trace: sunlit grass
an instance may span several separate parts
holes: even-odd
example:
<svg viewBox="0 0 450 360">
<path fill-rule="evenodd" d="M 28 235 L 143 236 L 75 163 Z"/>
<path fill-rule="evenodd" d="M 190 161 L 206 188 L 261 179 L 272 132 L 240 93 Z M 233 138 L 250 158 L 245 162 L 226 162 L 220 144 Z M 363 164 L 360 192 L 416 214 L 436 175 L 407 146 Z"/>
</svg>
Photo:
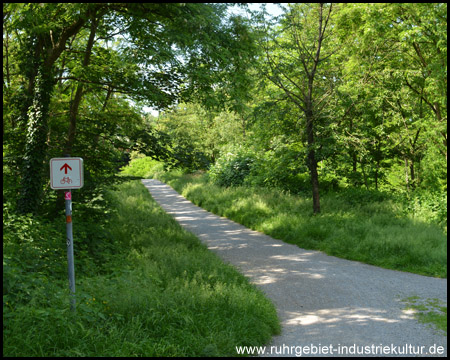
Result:
<svg viewBox="0 0 450 360">
<path fill-rule="evenodd" d="M 321 195 L 321 213 L 314 215 L 312 211 L 312 200 L 307 196 L 287 194 L 275 189 L 244 187 L 233 187 L 225 188 L 209 183 L 205 175 L 185 175 L 169 173 L 158 173 L 159 178 L 173 186 L 176 190 L 196 204 L 219 215 L 227 217 L 248 227 L 265 233 L 275 238 L 297 245 L 302 248 L 320 250 L 332 255 L 392 269 L 439 277 L 447 277 L 447 248 L 446 233 L 438 226 L 416 218 L 409 217 L 402 213 L 401 206 L 393 200 L 356 201 L 333 193 Z"/>
</svg>

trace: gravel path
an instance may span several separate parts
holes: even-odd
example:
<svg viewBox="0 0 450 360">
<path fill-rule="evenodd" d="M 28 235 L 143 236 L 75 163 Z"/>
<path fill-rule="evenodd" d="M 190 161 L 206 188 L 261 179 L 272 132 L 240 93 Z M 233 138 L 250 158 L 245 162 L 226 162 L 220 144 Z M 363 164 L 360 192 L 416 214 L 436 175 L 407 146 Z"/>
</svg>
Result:
<svg viewBox="0 0 450 360">
<path fill-rule="evenodd" d="M 439 299 L 447 305 L 447 280 L 390 270 L 330 256 L 318 251 L 305 250 L 252 230 L 225 218 L 210 213 L 194 205 L 167 185 L 156 180 L 141 180 L 155 200 L 185 228 L 198 236 L 208 247 L 225 261 L 234 265 L 255 284 L 259 286 L 275 305 L 282 325 L 281 335 L 274 337 L 266 349 L 266 356 L 295 356 L 328 355 L 339 356 L 359 350 L 366 356 L 376 355 L 393 356 L 423 356 L 441 346 L 444 352 L 441 356 L 446 356 L 447 337 L 414 319 L 413 314 L 405 310 L 403 299 L 414 296 L 424 299 Z M 416 354 L 420 348 L 423 354 Z"/>
</svg>

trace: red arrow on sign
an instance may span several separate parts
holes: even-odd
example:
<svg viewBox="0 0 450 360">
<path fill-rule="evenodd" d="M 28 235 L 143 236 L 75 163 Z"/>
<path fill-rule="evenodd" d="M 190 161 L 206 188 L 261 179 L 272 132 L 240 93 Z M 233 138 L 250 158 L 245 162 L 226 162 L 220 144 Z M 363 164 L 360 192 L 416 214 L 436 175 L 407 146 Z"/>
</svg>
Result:
<svg viewBox="0 0 450 360">
<path fill-rule="evenodd" d="M 67 169 L 73 170 L 72 169 L 66 162 L 60 169 L 61 172 L 64 168 L 65 172 L 66 175 L 67 173 Z"/>
</svg>

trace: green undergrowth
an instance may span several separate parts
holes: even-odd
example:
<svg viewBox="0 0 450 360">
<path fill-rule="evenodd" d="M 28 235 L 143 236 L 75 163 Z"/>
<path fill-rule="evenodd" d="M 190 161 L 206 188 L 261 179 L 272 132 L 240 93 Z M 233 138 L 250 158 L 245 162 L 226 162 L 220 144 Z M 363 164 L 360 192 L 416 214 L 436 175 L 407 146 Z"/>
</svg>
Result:
<svg viewBox="0 0 450 360">
<path fill-rule="evenodd" d="M 193 235 L 183 229 L 157 205 L 139 181 L 122 183 L 110 196 L 114 209 L 105 240 L 115 244 L 115 252 L 108 255 L 100 272 L 94 265 L 91 272 L 82 270 L 75 254 L 75 268 L 77 291 L 77 311 L 73 314 L 69 308 L 67 279 L 57 278 L 31 273 L 28 285 L 22 287 L 23 298 L 18 299 L 13 290 L 18 286 L 13 284 L 3 303 L 3 356 L 69 357 L 74 356 L 235 356 L 235 346 L 265 345 L 280 329 L 275 307 L 263 294 L 232 266 L 225 264 Z M 16 266 L 8 272 L 22 280 L 27 276 Z M 64 266 L 55 267 L 60 273 Z M 77 225 L 74 211 L 74 230 Z M 34 286 L 32 281 L 40 283 Z"/>
<path fill-rule="evenodd" d="M 314 215 L 312 211 L 312 199 L 305 195 L 294 195 L 275 189 L 240 186 L 224 188 L 210 183 L 206 175 L 183 175 L 179 172 L 165 173 L 161 172 L 154 175 L 172 186 L 180 193 L 196 204 L 216 214 L 227 217 L 250 228 L 267 234 L 275 238 L 297 245 L 302 248 L 320 250 L 330 255 L 363 262 L 386 268 L 443 278 L 447 278 L 447 245 L 445 229 L 424 219 L 408 214 L 401 202 L 378 193 L 358 191 L 323 194 L 321 198 L 321 213 Z"/>
</svg>

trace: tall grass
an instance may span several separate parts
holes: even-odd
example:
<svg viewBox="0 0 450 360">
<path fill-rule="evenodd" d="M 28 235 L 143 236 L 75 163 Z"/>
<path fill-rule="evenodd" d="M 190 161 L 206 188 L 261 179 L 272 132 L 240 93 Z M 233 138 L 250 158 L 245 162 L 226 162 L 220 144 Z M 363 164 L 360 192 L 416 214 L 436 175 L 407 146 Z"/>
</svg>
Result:
<svg viewBox="0 0 450 360">
<path fill-rule="evenodd" d="M 157 169 L 163 169 L 164 164 L 160 162 L 149 157 L 139 157 L 131 159 L 129 164 L 121 168 L 121 175 L 129 175 L 143 178 L 147 177 L 151 174 Z"/>
<path fill-rule="evenodd" d="M 265 233 L 275 238 L 297 245 L 302 248 L 321 250 L 328 254 L 396 270 L 406 271 L 430 276 L 447 277 L 447 245 L 445 231 L 440 227 L 417 216 L 413 217 L 406 214 L 400 202 L 375 194 L 329 193 L 321 197 L 321 213 L 313 216 L 311 199 L 301 195 L 291 195 L 275 189 L 248 187 L 233 187 L 225 188 L 209 183 L 206 176 L 180 176 L 179 174 L 159 173 L 158 178 L 167 182 L 183 195 L 198 205 L 212 212 L 227 217 L 248 227 Z"/>
<path fill-rule="evenodd" d="M 267 298 L 231 266 L 225 264 L 205 247 L 194 235 L 185 231 L 155 203 L 146 189 L 138 181 L 121 184 L 111 195 L 115 210 L 107 235 L 117 246 L 117 255 L 111 255 L 102 273 L 95 273 L 77 278 L 77 311 L 74 315 L 68 308 L 67 284 L 61 280 L 39 290 L 34 289 L 26 303 L 13 304 L 4 300 L 3 317 L 3 356 L 227 356 L 235 355 L 235 346 L 262 345 L 269 341 L 272 335 L 280 330 L 275 308 Z"/>
</svg>

